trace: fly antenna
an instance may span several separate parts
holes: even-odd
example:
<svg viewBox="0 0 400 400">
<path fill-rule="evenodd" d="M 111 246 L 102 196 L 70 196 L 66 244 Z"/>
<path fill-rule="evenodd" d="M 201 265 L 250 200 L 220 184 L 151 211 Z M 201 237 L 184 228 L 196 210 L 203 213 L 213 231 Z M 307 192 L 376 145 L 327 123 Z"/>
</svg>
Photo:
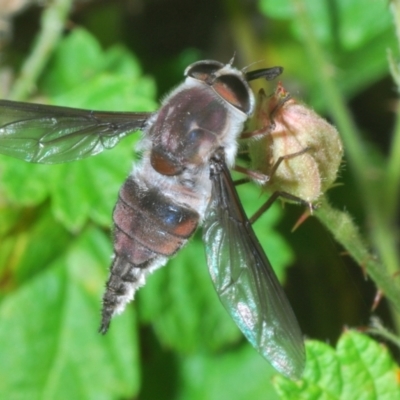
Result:
<svg viewBox="0 0 400 400">
<path fill-rule="evenodd" d="M 283 70 L 283 67 L 276 66 L 278 67 L 273 67 L 255 70 L 248 72 L 245 73 L 246 79 L 247 81 L 256 80 L 254 79 L 264 78 L 269 81 L 274 79 L 278 76 L 282 74 Z"/>
</svg>

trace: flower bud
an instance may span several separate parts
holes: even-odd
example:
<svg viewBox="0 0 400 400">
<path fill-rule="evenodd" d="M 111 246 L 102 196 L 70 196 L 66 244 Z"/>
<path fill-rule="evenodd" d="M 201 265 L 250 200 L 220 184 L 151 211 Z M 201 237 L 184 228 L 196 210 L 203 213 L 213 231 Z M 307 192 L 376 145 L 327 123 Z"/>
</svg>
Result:
<svg viewBox="0 0 400 400">
<path fill-rule="evenodd" d="M 283 191 L 310 203 L 315 201 L 332 185 L 336 178 L 343 154 L 342 142 L 336 129 L 324 119 L 309 108 L 293 99 L 279 82 L 274 95 L 268 98 L 262 90 L 260 91 L 254 121 L 256 130 L 253 135 L 254 139 L 249 141 L 249 152 L 253 169 L 269 176 L 268 188 L 273 191 Z M 278 165 L 281 156 L 283 158 Z"/>
</svg>

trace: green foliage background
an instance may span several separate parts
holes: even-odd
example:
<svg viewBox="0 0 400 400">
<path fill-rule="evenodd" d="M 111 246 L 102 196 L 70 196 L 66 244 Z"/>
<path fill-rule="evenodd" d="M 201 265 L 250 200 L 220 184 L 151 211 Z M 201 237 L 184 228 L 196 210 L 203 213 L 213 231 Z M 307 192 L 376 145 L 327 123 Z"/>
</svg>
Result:
<svg viewBox="0 0 400 400">
<path fill-rule="evenodd" d="M 278 375 L 243 338 L 219 302 L 208 275 L 202 243 L 199 235 L 164 268 L 155 273 L 121 317 L 114 318 L 110 332 L 104 337 L 97 334 L 101 298 L 112 251 L 110 230 L 112 209 L 119 189 L 137 157 L 134 148 L 139 135 L 132 135 L 114 149 L 82 161 L 60 165 L 33 165 L 0 155 L 0 397 L 10 399 L 300 399 L 400 399 L 396 346 L 389 350 L 364 334 L 348 331 L 340 336 L 344 326 L 366 327 L 377 283 L 391 301 L 380 304 L 376 313 L 395 333 L 399 326 L 396 298 L 400 295 L 394 274 L 398 268 L 398 205 L 400 133 L 395 130 L 396 87 L 389 77 L 388 48 L 398 54 L 395 27 L 387 1 L 336 0 L 321 2 L 306 0 L 264 0 L 253 2 L 227 0 L 215 2 L 108 1 L 76 2 L 55 0 L 45 9 L 30 7 L 8 20 L 15 31 L 2 45 L 0 97 L 93 109 L 128 111 L 149 111 L 157 109 L 158 99 L 182 80 L 183 69 L 191 62 L 203 59 L 229 60 L 236 51 L 236 65 L 242 67 L 257 62 L 254 68 L 281 64 L 285 69 L 282 81 L 290 93 L 334 121 L 343 136 L 346 156 L 337 186 L 328 193 L 332 207 L 324 200 L 321 209 L 292 234 L 291 229 L 303 211 L 299 206 L 277 204 L 256 223 L 255 230 L 287 292 L 307 340 L 307 364 L 303 379 L 294 383 Z M 238 189 L 249 216 L 257 209 L 267 197 L 251 184 Z M 385 328 L 377 327 L 374 332 L 396 341 Z M 363 267 L 373 279 L 365 282 Z M 396 64 L 391 62 L 396 81 Z M 336 350 L 324 343 L 337 344 Z M 397 1 L 390 4 L 396 11 Z"/>
</svg>

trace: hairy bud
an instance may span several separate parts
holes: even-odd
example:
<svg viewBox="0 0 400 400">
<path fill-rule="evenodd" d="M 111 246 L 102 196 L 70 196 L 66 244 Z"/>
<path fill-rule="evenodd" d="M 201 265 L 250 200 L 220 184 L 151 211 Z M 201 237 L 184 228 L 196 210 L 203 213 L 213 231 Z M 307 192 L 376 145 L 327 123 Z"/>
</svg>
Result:
<svg viewBox="0 0 400 400">
<path fill-rule="evenodd" d="M 274 95 L 268 98 L 262 89 L 259 94 L 255 118 L 256 129 L 253 134 L 254 139 L 249 142 L 249 151 L 253 169 L 269 176 L 269 181 L 265 184 L 273 191 L 283 191 L 310 203 L 316 201 L 332 184 L 336 178 L 343 154 L 342 142 L 336 129 L 324 119 L 309 108 L 293 99 L 279 82 Z"/>
</svg>

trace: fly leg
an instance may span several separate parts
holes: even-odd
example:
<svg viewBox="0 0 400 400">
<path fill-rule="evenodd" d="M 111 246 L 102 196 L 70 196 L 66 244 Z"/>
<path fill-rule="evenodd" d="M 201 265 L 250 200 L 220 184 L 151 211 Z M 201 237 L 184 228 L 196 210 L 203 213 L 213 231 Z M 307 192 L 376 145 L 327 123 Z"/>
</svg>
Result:
<svg viewBox="0 0 400 400">
<path fill-rule="evenodd" d="M 250 180 L 256 181 L 261 184 L 264 185 L 272 178 L 279 166 L 283 161 L 291 159 L 306 153 L 310 150 L 310 147 L 305 147 L 305 148 L 297 152 L 279 157 L 275 164 L 272 166 L 270 174 L 268 175 L 237 165 L 235 165 L 232 169 L 247 176 L 248 177 L 233 181 L 236 186 L 245 183 L 252 181 Z"/>
<path fill-rule="evenodd" d="M 271 173 L 267 175 L 262 174 L 256 171 L 239 166 L 235 166 L 233 169 L 238 172 L 245 174 L 247 177 L 234 181 L 235 185 L 239 185 L 248 182 L 252 180 L 257 180 L 259 183 L 263 178 L 266 184 L 273 176 L 277 170 L 280 164 L 284 161 L 301 155 L 309 151 L 310 149 L 308 146 L 300 151 L 290 154 L 279 157 L 275 164 L 271 167 Z M 283 191 L 275 191 L 270 197 L 249 220 L 253 224 L 262 214 L 268 210 L 271 206 L 278 198 L 282 198 L 305 206 L 312 212 L 316 207 L 311 203 L 287 192 Z"/>
<path fill-rule="evenodd" d="M 304 200 L 287 192 L 281 191 L 275 191 L 261 207 L 257 211 L 249 220 L 251 224 L 257 221 L 263 213 L 267 211 L 271 206 L 278 198 L 282 198 L 303 205 L 308 208 L 311 212 L 316 209 L 316 206 L 311 203 Z"/>
</svg>

